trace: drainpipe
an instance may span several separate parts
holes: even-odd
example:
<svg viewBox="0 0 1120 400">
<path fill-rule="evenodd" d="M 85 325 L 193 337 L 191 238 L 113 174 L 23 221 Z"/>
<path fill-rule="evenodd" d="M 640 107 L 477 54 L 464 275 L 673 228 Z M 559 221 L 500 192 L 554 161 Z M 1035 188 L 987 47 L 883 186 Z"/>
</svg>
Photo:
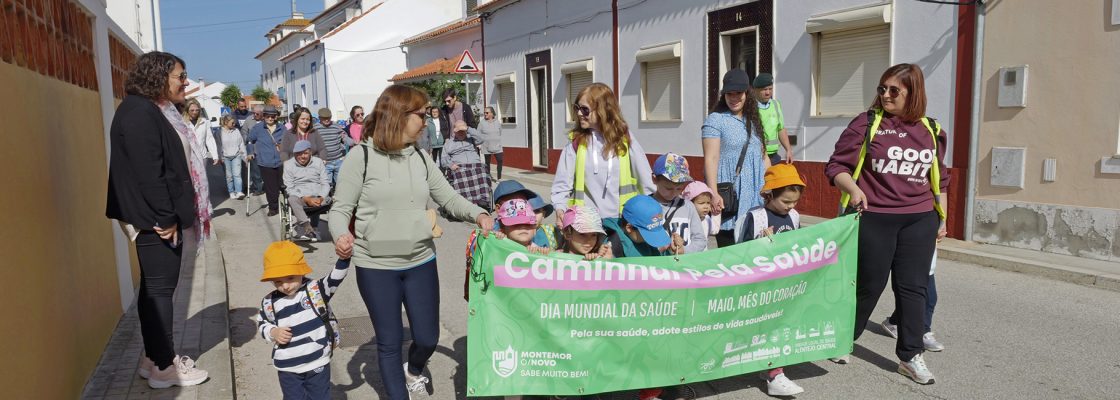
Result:
<svg viewBox="0 0 1120 400">
<path fill-rule="evenodd" d="M 613 66 L 612 70 L 613 76 L 613 88 L 616 98 L 620 97 L 619 86 L 619 55 L 618 11 L 618 0 L 612 0 L 612 41 L 613 49 L 612 58 Z"/>
<path fill-rule="evenodd" d="M 485 51 L 486 51 L 485 40 L 485 23 L 490 14 L 487 12 L 479 14 L 480 24 L 479 22 L 480 36 L 480 55 L 483 62 L 482 75 L 482 104 L 484 107 L 488 105 L 486 76 L 487 70 L 487 65 Z"/>
<path fill-rule="evenodd" d="M 980 111 L 982 106 L 981 97 L 983 61 L 983 48 L 985 32 L 985 22 L 986 6 L 983 1 L 976 1 L 976 24 L 974 54 L 974 63 L 972 95 L 972 104 L 969 139 L 969 155 L 967 181 L 967 187 L 965 203 L 964 241 L 972 241 L 975 222 L 975 207 L 977 187 L 977 166 L 979 147 Z"/>
</svg>

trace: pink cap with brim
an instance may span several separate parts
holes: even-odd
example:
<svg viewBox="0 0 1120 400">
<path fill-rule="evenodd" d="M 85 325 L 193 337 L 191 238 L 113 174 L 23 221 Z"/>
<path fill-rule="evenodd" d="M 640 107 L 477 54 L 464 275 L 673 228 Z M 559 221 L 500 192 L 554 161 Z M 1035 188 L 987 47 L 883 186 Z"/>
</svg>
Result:
<svg viewBox="0 0 1120 400">
<path fill-rule="evenodd" d="M 691 201 L 696 197 L 702 194 L 706 193 L 710 195 L 715 196 L 714 195 L 708 185 L 703 182 L 699 181 L 693 181 L 686 186 L 683 191 L 682 194 L 685 199 Z"/>
<path fill-rule="evenodd" d="M 566 228 L 570 226 L 580 233 L 596 233 L 605 234 L 601 219 L 595 208 L 583 206 L 572 206 L 565 211 L 561 220 L 561 229 Z"/>
<path fill-rule="evenodd" d="M 504 202 L 499 206 L 498 213 L 498 220 L 504 226 L 509 226 L 527 224 L 537 224 L 536 215 L 528 201 L 521 199 L 511 199 Z"/>
</svg>

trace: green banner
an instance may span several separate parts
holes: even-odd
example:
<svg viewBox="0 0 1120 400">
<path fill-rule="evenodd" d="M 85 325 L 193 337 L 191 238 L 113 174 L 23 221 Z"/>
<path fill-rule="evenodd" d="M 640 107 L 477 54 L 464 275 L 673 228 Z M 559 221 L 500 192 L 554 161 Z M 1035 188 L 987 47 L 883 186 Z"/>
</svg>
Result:
<svg viewBox="0 0 1120 400">
<path fill-rule="evenodd" d="M 478 239 L 473 256 L 468 323 L 467 396 L 530 395 L 574 395 L 657 387 L 710 380 L 851 353 L 853 336 L 858 222 L 848 215 L 802 229 L 725 248 L 673 257 L 646 257 L 588 261 L 567 254 L 535 255 L 513 242 L 490 237 Z"/>
</svg>

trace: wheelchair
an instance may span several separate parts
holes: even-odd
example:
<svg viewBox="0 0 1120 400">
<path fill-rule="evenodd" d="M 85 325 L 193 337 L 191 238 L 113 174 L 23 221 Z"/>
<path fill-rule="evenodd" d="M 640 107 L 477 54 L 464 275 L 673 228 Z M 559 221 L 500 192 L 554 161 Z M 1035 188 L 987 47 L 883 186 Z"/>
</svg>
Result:
<svg viewBox="0 0 1120 400">
<path fill-rule="evenodd" d="M 316 242 L 320 240 L 318 229 L 321 215 L 329 211 L 333 203 L 323 205 L 316 207 L 304 207 L 303 209 L 309 219 L 310 225 L 314 229 L 314 233 L 311 237 L 306 237 L 297 232 L 299 226 L 295 218 L 288 200 L 289 196 L 286 185 L 281 184 L 280 188 L 279 213 L 281 218 L 280 229 L 281 227 L 280 241 L 303 241 Z"/>
</svg>

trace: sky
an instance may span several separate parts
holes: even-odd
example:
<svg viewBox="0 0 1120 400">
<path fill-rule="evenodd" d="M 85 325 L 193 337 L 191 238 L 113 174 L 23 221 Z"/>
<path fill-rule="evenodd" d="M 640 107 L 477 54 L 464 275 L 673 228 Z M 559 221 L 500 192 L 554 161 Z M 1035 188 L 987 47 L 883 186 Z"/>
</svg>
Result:
<svg viewBox="0 0 1120 400">
<path fill-rule="evenodd" d="M 192 80 L 203 78 L 208 82 L 220 81 L 226 84 L 237 84 L 243 93 L 247 94 L 258 84 L 261 71 L 260 62 L 254 58 L 267 44 L 266 33 L 278 24 L 289 18 L 291 13 L 291 0 L 160 0 L 164 50 L 180 57 L 187 63 L 187 71 Z M 323 10 L 323 0 L 297 0 L 297 10 L 305 14 L 305 18 L 310 19 Z"/>
</svg>

